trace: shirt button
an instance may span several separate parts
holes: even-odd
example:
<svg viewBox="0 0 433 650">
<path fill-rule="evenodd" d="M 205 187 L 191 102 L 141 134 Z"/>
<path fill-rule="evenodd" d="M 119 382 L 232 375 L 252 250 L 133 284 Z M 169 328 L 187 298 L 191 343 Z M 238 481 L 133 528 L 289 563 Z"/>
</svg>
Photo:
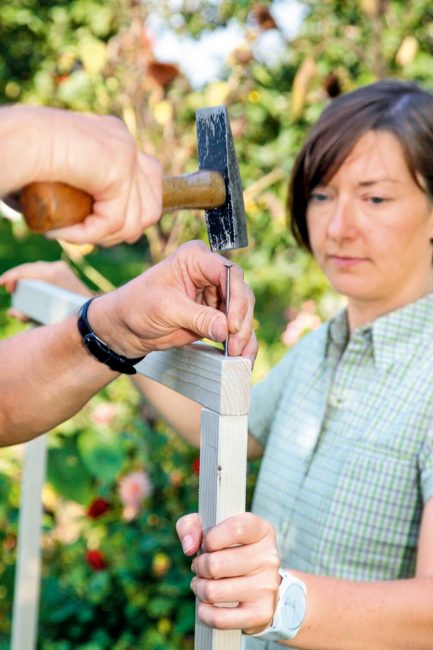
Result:
<svg viewBox="0 0 433 650">
<path fill-rule="evenodd" d="M 329 397 L 329 398 L 328 402 L 330 406 L 336 408 L 340 408 L 344 405 L 345 401 L 345 399 L 343 395 L 339 394 L 331 393 Z"/>
</svg>

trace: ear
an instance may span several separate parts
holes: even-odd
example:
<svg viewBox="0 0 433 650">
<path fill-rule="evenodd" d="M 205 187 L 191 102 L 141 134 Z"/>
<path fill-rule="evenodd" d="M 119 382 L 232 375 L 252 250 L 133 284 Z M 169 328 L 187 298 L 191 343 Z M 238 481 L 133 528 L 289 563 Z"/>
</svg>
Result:
<svg viewBox="0 0 433 650">
<path fill-rule="evenodd" d="M 433 198 L 428 195 L 427 194 L 427 198 L 429 207 L 429 216 L 428 216 L 430 227 L 429 232 L 430 236 L 430 240 L 433 244 Z"/>
</svg>

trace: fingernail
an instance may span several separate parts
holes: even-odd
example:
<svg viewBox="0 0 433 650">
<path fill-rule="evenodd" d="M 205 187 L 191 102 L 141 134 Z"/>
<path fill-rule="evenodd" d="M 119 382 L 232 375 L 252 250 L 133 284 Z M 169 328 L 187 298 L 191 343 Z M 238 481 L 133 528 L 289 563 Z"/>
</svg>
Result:
<svg viewBox="0 0 433 650">
<path fill-rule="evenodd" d="M 233 324 L 234 327 L 236 332 L 238 332 L 241 328 L 242 323 L 240 318 L 241 317 L 237 316 L 234 321 Z"/>
<path fill-rule="evenodd" d="M 212 323 L 210 329 L 211 339 L 215 341 L 222 341 L 224 338 L 224 336 L 221 336 L 221 328 L 218 323 Z"/>
<path fill-rule="evenodd" d="M 184 553 L 188 553 L 194 547 L 194 543 L 193 539 L 191 535 L 186 535 L 186 536 L 182 538 L 181 543 Z"/>
<path fill-rule="evenodd" d="M 230 348 L 231 356 L 237 356 L 241 353 L 242 349 L 242 341 L 237 338 L 237 337 L 233 336 L 232 338 L 231 336 L 231 346 Z"/>
</svg>

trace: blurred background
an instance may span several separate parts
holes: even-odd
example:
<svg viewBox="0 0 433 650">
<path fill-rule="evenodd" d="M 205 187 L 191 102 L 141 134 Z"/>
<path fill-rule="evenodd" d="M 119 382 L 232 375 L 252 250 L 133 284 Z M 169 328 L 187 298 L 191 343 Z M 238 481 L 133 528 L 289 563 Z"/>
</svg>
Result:
<svg viewBox="0 0 433 650">
<path fill-rule="evenodd" d="M 143 149 L 159 158 L 167 176 L 196 170 L 195 110 L 202 107 L 227 103 L 241 171 L 249 226 L 249 247 L 230 256 L 243 267 L 257 298 L 256 321 L 260 350 L 253 377 L 256 382 L 299 338 L 333 313 L 341 304 L 307 254 L 297 249 L 288 231 L 285 205 L 288 176 L 297 150 L 324 106 L 340 93 L 387 76 L 416 80 L 428 88 L 433 85 L 433 6 L 430 0 L 280 0 L 269 2 L 209 0 L 0 0 L 0 102 L 40 104 L 121 116 Z M 44 495 L 43 573 L 39 644 L 41 650 L 133 650 L 186 650 L 193 647 L 194 603 L 190 590 L 190 562 L 183 557 L 173 525 L 178 516 L 197 509 L 198 455 L 155 418 L 125 377 L 94 398 L 79 415 L 50 433 L 48 475 Z M 103 292 L 130 279 L 189 239 L 206 239 L 202 212 L 168 213 L 136 243 L 106 250 L 66 245 L 30 233 L 20 219 L 3 208 L 4 219 L 0 219 L 0 272 L 24 261 L 65 259 L 91 288 Z M 0 458 L 0 649 L 9 647 L 22 447 L 3 449 Z M 4 338 L 24 328 L 7 317 L 8 296 L 0 292 L 0 336 Z M 249 467 L 249 499 L 257 470 L 257 463 Z"/>
</svg>

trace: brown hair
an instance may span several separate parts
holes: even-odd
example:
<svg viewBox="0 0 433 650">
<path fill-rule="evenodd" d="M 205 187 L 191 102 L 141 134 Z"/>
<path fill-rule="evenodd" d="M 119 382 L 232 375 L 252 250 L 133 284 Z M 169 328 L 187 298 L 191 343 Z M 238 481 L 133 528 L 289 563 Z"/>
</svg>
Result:
<svg viewBox="0 0 433 650">
<path fill-rule="evenodd" d="M 433 94 L 420 88 L 416 83 L 393 80 L 384 80 L 358 89 L 338 97 L 325 109 L 298 155 L 295 162 L 290 181 L 288 205 L 291 231 L 299 244 L 311 251 L 306 220 L 306 210 L 312 190 L 320 184 L 328 182 L 338 170 L 360 137 L 368 131 L 384 131 L 392 133 L 399 141 L 409 170 L 415 181 L 429 196 L 433 197 Z"/>
</svg>

